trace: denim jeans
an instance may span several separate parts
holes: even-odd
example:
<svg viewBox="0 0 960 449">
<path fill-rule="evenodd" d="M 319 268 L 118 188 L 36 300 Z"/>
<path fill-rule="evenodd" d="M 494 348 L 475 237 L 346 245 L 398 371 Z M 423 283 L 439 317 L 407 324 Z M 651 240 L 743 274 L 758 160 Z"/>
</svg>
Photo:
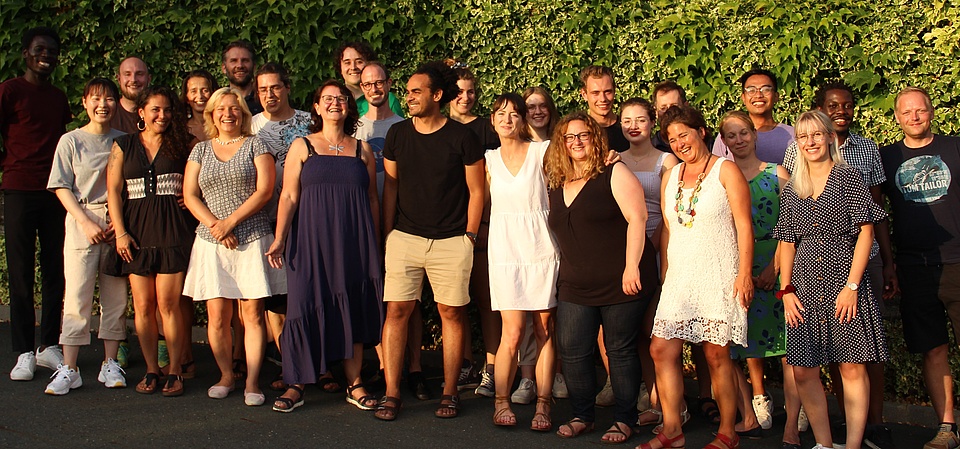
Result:
<svg viewBox="0 0 960 449">
<path fill-rule="evenodd" d="M 604 341 L 609 362 L 611 383 L 616 401 L 615 410 L 615 420 L 633 426 L 637 421 L 637 401 L 641 379 L 641 370 L 637 347 L 637 342 L 643 314 L 649 303 L 649 298 L 608 306 L 587 306 L 560 301 L 557 310 L 556 333 L 574 417 L 591 423 L 595 421 L 595 396 L 597 392 L 597 383 L 595 359 L 596 338 L 601 324 L 604 328 Z"/>
</svg>

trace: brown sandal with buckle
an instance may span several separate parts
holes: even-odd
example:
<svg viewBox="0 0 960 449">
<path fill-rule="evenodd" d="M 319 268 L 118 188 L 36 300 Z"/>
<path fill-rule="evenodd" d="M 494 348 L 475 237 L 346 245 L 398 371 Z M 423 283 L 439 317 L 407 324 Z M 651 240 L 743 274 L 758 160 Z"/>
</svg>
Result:
<svg viewBox="0 0 960 449">
<path fill-rule="evenodd" d="M 459 415 L 460 399 L 459 395 L 442 395 L 439 406 L 435 412 L 435 416 L 439 418 L 446 419 L 456 418 Z"/>
<path fill-rule="evenodd" d="M 396 419 L 402 406 L 402 401 L 400 398 L 388 396 L 384 396 L 380 401 L 375 412 L 375 417 L 381 420 L 388 421 L 392 421 Z"/>
</svg>

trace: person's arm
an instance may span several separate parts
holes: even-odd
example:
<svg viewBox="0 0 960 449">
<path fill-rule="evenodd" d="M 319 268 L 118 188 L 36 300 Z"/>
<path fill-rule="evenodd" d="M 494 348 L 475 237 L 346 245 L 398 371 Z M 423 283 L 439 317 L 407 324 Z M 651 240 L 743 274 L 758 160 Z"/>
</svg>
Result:
<svg viewBox="0 0 960 449">
<path fill-rule="evenodd" d="M 232 233 L 236 226 L 259 211 L 268 203 L 272 196 L 275 183 L 276 172 L 275 159 L 268 151 L 255 157 L 253 161 L 256 168 L 256 189 L 238 208 L 225 218 L 214 223 L 210 228 L 212 235 L 219 240 Z"/>
<path fill-rule="evenodd" d="M 669 237 L 670 224 L 667 218 L 667 201 L 663 200 L 667 198 L 666 191 L 669 178 L 664 176 L 661 181 L 661 202 L 660 204 L 662 216 L 659 239 L 660 273 L 661 281 L 665 280 L 668 266 L 667 252 Z"/>
<path fill-rule="evenodd" d="M 382 204 L 382 218 L 383 224 L 382 229 L 383 237 L 382 241 L 384 241 L 389 233 L 393 230 L 396 218 L 398 198 L 398 171 L 397 162 L 386 158 L 383 159 L 384 165 L 384 180 Z"/>
<path fill-rule="evenodd" d="M 367 170 L 370 181 L 368 187 L 368 195 L 374 227 L 375 238 L 379 239 L 380 219 L 380 203 L 377 184 L 376 167 L 375 157 L 369 143 L 360 141 L 362 147 L 357 149 L 362 152 L 362 158 Z"/>
<path fill-rule="evenodd" d="M 751 213 L 751 199 L 748 184 L 739 169 L 733 162 L 725 161 L 720 164 L 720 180 L 725 189 L 734 219 L 739 256 L 739 266 L 734 288 L 737 298 L 743 308 L 747 309 L 753 298 L 754 290 L 752 275 L 753 246 L 754 240 Z"/>
<path fill-rule="evenodd" d="M 622 290 L 627 295 L 637 295 L 642 289 L 639 265 L 643 253 L 646 238 L 645 234 L 647 211 L 642 186 L 634 174 L 623 164 L 616 164 L 612 167 L 611 180 L 611 190 L 620 210 L 627 222 L 625 265 L 622 277 Z"/>
<path fill-rule="evenodd" d="M 266 255 L 271 266 L 278 269 L 284 267 L 282 258 L 293 217 L 298 207 L 301 190 L 300 177 L 303 165 L 307 157 L 307 149 L 301 138 L 292 143 L 286 156 L 283 177 L 283 186 L 279 197 L 277 223 L 274 241 L 269 248 Z"/>
<path fill-rule="evenodd" d="M 86 213 L 79 203 L 71 190 L 66 188 L 56 188 L 55 193 L 67 212 L 78 222 L 87 240 L 91 245 L 100 243 L 108 240 L 112 234 L 112 228 L 104 229 L 95 223 Z"/>
<path fill-rule="evenodd" d="M 123 168 L 124 154 L 118 145 L 114 143 L 108 160 L 107 171 L 107 194 L 108 212 L 116 237 L 116 249 L 122 260 L 128 263 L 132 261 L 133 251 L 139 249 L 137 243 L 127 230 L 124 222 L 123 211 L 123 191 L 125 184 L 123 176 Z"/>
<path fill-rule="evenodd" d="M 873 223 L 859 223 L 860 231 L 855 245 L 852 263 L 846 282 L 848 284 L 852 283 L 859 285 L 861 281 L 869 259 L 870 249 L 874 240 Z M 858 311 L 857 306 L 858 292 L 845 286 L 838 295 L 836 299 L 836 305 L 835 317 L 841 322 L 850 322 L 855 318 Z"/>
<path fill-rule="evenodd" d="M 899 284 L 894 260 L 890 235 L 890 226 L 889 219 L 886 218 L 875 225 L 875 238 L 878 244 L 881 258 L 883 265 L 883 286 L 882 299 L 889 299 L 899 293 Z M 879 207 L 883 208 L 885 199 L 880 185 L 876 185 L 869 188 L 872 199 Z"/>
<path fill-rule="evenodd" d="M 469 165 L 464 166 L 466 182 L 469 193 L 466 232 L 477 234 L 479 230 L 481 218 L 483 212 L 485 195 L 485 184 L 484 180 L 485 170 L 484 158 L 480 159 Z"/>
<path fill-rule="evenodd" d="M 780 268 L 780 276 L 783 287 L 785 289 L 792 284 L 792 273 L 794 266 L 796 254 L 796 244 L 789 242 L 781 241 L 779 246 Z M 782 299 L 784 307 L 784 313 L 786 322 L 789 326 L 794 328 L 805 321 L 803 315 L 805 310 L 799 298 L 795 292 L 783 293 Z"/>
</svg>

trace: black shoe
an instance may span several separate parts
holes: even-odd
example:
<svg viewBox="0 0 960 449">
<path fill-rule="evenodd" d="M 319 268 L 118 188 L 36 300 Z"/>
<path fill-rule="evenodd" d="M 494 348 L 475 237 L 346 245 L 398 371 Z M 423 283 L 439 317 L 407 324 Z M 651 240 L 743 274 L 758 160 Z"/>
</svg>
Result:
<svg viewBox="0 0 960 449">
<path fill-rule="evenodd" d="M 896 447 L 892 439 L 892 435 L 890 429 L 883 425 L 871 425 L 866 429 L 864 437 L 864 445 L 873 449 L 895 449 Z"/>
<path fill-rule="evenodd" d="M 430 400 L 432 396 L 431 392 L 426 384 L 422 372 L 418 371 L 409 373 L 407 380 L 409 391 L 420 400 Z"/>
</svg>

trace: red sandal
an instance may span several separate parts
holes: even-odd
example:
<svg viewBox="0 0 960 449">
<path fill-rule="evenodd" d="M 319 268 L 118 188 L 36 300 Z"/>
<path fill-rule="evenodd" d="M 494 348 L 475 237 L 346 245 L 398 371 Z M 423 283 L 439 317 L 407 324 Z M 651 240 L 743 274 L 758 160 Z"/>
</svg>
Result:
<svg viewBox="0 0 960 449">
<path fill-rule="evenodd" d="M 739 444 L 740 440 L 738 435 L 735 434 L 732 438 L 725 435 L 721 433 L 717 433 L 715 441 L 719 440 L 723 444 L 725 445 L 727 449 L 735 449 L 739 448 Z M 725 449 L 711 442 L 703 449 Z"/>
<path fill-rule="evenodd" d="M 666 449 L 673 449 L 680 448 L 682 449 L 685 445 L 685 438 L 682 432 L 672 438 L 666 437 L 664 433 L 660 432 L 662 433 L 657 434 L 655 438 L 661 445 L 661 448 Z M 643 443 L 636 449 L 653 449 L 649 442 Z M 680 445 L 675 447 L 675 444 L 680 441 L 684 442 Z"/>
</svg>

